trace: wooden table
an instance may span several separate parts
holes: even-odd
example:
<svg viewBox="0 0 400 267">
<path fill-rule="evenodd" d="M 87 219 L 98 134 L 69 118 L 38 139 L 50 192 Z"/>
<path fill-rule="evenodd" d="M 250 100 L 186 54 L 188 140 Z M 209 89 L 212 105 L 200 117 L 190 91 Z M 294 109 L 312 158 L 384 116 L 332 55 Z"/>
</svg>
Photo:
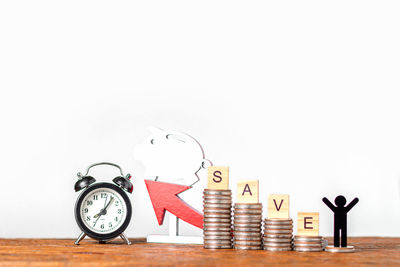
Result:
<svg viewBox="0 0 400 267">
<path fill-rule="evenodd" d="M 137 241 L 131 246 L 124 245 L 122 240 L 116 240 L 109 244 L 99 244 L 92 240 L 86 238 L 79 246 L 73 245 L 73 240 L 41 239 L 0 239 L 0 266 L 79 266 L 83 265 L 94 266 L 162 265 L 167 266 L 181 265 L 186 266 L 237 266 L 241 265 L 250 267 L 266 265 L 271 266 L 279 265 L 306 266 L 400 266 L 400 238 L 374 238 L 349 238 L 349 244 L 354 245 L 358 251 L 348 254 L 339 254 L 324 252 L 305 253 L 301 252 L 280 252 L 225 250 L 207 250 L 198 245 L 151 244 Z"/>
</svg>

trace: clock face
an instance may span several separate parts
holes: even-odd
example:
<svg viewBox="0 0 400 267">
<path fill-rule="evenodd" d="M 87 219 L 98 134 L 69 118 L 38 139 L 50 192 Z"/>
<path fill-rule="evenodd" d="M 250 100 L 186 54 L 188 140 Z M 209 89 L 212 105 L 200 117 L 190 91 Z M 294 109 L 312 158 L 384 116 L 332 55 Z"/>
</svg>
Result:
<svg viewBox="0 0 400 267">
<path fill-rule="evenodd" d="M 96 184 L 86 189 L 79 198 L 75 209 L 77 221 L 82 230 L 90 236 L 99 239 L 107 239 L 116 237 L 123 231 L 124 231 L 129 223 L 131 214 L 131 206 L 128 198 L 124 192 L 118 187 L 112 184 L 104 183 Z"/>
</svg>

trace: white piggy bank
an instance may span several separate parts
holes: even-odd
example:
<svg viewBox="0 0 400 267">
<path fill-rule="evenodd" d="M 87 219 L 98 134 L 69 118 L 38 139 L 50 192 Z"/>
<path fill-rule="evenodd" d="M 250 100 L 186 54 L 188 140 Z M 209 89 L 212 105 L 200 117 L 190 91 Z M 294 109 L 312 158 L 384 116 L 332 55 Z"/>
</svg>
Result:
<svg viewBox="0 0 400 267">
<path fill-rule="evenodd" d="M 206 159 L 201 145 L 192 137 L 184 133 L 156 128 L 150 128 L 151 134 L 143 143 L 136 146 L 134 153 L 135 159 L 141 161 L 145 168 L 145 179 L 184 185 L 191 186 L 199 181 L 197 173 L 201 168 L 206 168 L 212 164 Z"/>
</svg>

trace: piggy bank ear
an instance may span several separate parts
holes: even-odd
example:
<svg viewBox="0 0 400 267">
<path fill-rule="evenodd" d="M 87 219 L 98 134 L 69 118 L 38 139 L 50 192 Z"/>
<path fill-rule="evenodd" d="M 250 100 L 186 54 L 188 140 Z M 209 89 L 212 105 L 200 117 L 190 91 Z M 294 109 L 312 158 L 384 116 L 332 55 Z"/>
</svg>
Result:
<svg viewBox="0 0 400 267">
<path fill-rule="evenodd" d="M 147 130 L 151 132 L 153 134 L 157 134 L 162 132 L 163 130 L 163 129 L 156 127 L 152 126 L 148 126 L 150 127 L 147 127 Z"/>
<path fill-rule="evenodd" d="M 205 169 L 209 169 L 207 168 L 214 165 L 212 163 L 211 161 L 207 159 L 203 159 L 202 163 L 201 168 Z"/>
</svg>

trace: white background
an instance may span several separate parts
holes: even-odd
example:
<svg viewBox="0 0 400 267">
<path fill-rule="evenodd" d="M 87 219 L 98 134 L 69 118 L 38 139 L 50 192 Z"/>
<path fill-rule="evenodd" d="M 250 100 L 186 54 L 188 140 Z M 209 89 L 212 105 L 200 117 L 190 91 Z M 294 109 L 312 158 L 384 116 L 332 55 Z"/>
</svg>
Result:
<svg viewBox="0 0 400 267">
<path fill-rule="evenodd" d="M 135 190 L 131 198 L 134 208 L 133 222 L 127 230 L 128 236 L 143 236 L 156 233 L 166 233 L 167 225 L 158 227 L 143 181 L 144 167 L 133 158 L 133 148 L 149 134 L 145 128 L 150 125 L 187 132 L 197 138 L 204 147 L 207 158 L 216 164 L 230 166 L 232 189 L 237 179 L 260 179 L 261 199 L 265 206 L 268 193 L 288 193 L 291 197 L 291 217 L 296 219 L 298 211 L 320 211 L 322 235 L 332 235 L 333 215 L 320 199 L 325 195 L 333 201 L 336 195 L 343 194 L 350 200 L 358 195 L 360 202 L 349 214 L 349 235 L 399 236 L 400 210 L 400 15 L 400 3 L 395 1 L 97 1 L 0 1 L 0 111 L 1 117 L 0 150 L 1 173 L 0 188 L 0 237 L 75 237 L 80 233 L 73 217 L 73 207 L 78 194 L 72 189 L 78 172 L 97 161 L 111 161 L 119 164 L 134 176 Z M 98 168 L 93 174 L 106 181 L 118 174 L 114 169 Z M 186 233 L 200 233 L 188 226 Z"/>
</svg>

